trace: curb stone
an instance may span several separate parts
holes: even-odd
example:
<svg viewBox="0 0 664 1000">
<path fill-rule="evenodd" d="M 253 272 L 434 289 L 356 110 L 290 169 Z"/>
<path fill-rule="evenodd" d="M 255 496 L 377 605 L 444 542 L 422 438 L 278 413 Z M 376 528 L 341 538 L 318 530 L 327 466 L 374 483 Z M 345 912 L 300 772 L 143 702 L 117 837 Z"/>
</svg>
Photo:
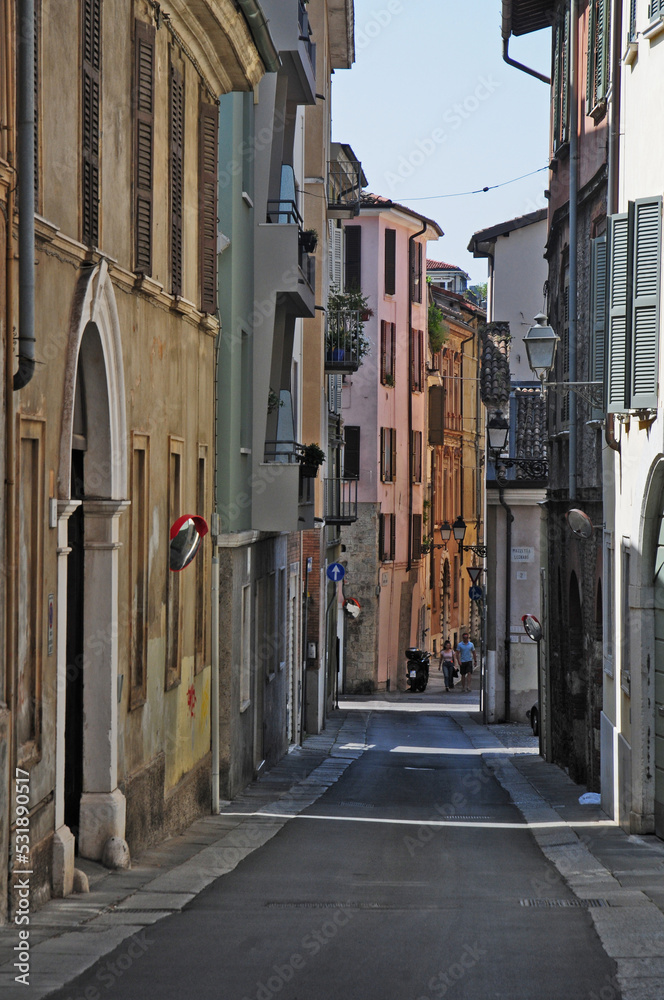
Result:
<svg viewBox="0 0 664 1000">
<path fill-rule="evenodd" d="M 126 941 L 125 956 L 130 962 L 149 946 L 149 927 L 182 908 L 213 881 L 235 869 L 239 862 L 273 838 L 291 819 L 315 802 L 365 751 L 369 713 L 354 713 L 350 719 L 342 709 L 328 718 L 326 730 L 295 748 L 231 802 L 223 803 L 218 816 L 207 815 L 196 821 L 181 835 L 144 852 L 129 871 L 109 872 L 91 863 L 90 893 L 50 900 L 31 915 L 29 1000 L 41 1000 L 66 985 Z M 12 922 L 0 928 L 0 994 L 4 1000 L 26 998 L 25 986 L 15 981 L 15 946 L 18 942 L 18 929 Z"/>
<path fill-rule="evenodd" d="M 644 893 L 623 886 L 618 878 L 592 853 L 573 829 L 574 820 L 563 817 L 537 790 L 530 780 L 521 773 L 517 764 L 493 750 L 504 750 L 504 744 L 490 733 L 490 728 L 461 715 L 456 720 L 473 745 L 481 751 L 486 764 L 509 795 L 528 823 L 555 822 L 562 826 L 554 832 L 534 828 L 530 831 L 541 849 L 579 901 L 602 897 L 609 905 L 588 908 L 605 953 L 615 961 L 617 969 L 615 981 L 598 984 L 596 993 L 587 1000 L 656 1000 L 664 995 L 664 914 Z M 543 767 L 551 766 L 538 757 Z"/>
</svg>

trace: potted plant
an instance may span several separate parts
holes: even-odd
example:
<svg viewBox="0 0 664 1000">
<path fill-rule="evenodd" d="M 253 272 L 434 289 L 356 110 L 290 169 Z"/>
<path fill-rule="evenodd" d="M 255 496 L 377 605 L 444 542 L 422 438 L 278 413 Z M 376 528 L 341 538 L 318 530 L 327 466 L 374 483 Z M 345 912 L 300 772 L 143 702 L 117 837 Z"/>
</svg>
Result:
<svg viewBox="0 0 664 1000">
<path fill-rule="evenodd" d="M 325 460 L 325 454 L 316 442 L 304 446 L 298 457 L 300 461 L 302 474 L 306 477 L 311 478 L 316 478 L 319 468 Z"/>
<path fill-rule="evenodd" d="M 370 342 L 363 335 L 364 325 L 373 314 L 367 298 L 357 289 L 349 292 L 332 291 L 328 299 L 328 320 L 326 350 L 328 355 L 328 361 L 343 361 L 347 355 L 359 364 L 370 351 Z"/>
<path fill-rule="evenodd" d="M 312 254 L 316 251 L 318 240 L 318 232 L 314 229 L 308 229 L 300 232 L 299 241 L 303 251 L 308 254 Z"/>
</svg>

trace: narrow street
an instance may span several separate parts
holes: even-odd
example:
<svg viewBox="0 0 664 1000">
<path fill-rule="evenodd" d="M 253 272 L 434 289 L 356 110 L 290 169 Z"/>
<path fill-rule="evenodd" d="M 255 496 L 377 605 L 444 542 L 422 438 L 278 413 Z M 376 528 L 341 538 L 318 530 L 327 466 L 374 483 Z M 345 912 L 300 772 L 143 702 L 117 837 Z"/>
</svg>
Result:
<svg viewBox="0 0 664 1000">
<path fill-rule="evenodd" d="M 366 748 L 319 799 L 291 819 L 270 840 L 244 858 L 232 872 L 214 881 L 180 911 L 148 927 L 143 951 L 121 975 L 111 974 L 115 960 L 127 951 L 126 942 L 57 994 L 52 1000 L 128 1000 L 193 996 L 206 1000 L 268 1000 L 275 995 L 290 1000 L 337 1000 L 341 997 L 426 1000 L 447 995 L 463 1000 L 514 1000 L 586 998 L 615 975 L 615 965 L 603 951 L 587 907 L 581 906 L 544 856 L 519 812 L 459 723 L 474 706 L 453 702 L 455 694 L 440 698 L 438 677 L 424 696 L 397 695 L 392 702 L 356 704 L 348 715 L 361 715 L 366 724 Z M 441 712 L 443 698 L 451 710 Z"/>
</svg>

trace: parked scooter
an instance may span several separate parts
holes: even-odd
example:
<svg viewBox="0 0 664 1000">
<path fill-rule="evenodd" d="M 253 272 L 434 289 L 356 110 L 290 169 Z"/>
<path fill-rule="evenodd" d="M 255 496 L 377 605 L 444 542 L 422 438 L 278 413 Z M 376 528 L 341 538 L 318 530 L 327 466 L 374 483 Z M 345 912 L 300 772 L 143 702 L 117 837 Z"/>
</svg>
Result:
<svg viewBox="0 0 664 1000">
<path fill-rule="evenodd" d="M 427 687 L 429 676 L 429 670 L 430 654 L 428 651 L 416 648 L 410 648 L 405 651 L 407 659 L 407 678 L 411 691 L 418 691 L 423 692 Z"/>
</svg>

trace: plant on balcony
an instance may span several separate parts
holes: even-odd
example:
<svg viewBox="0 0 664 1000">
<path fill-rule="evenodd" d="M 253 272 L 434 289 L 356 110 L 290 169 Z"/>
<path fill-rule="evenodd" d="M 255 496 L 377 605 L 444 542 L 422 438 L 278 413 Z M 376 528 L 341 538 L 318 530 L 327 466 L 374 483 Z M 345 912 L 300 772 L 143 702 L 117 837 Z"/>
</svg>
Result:
<svg viewBox="0 0 664 1000">
<path fill-rule="evenodd" d="M 318 470 L 325 460 L 325 452 L 319 447 L 317 443 L 313 443 L 304 446 L 302 451 L 298 456 L 301 463 L 302 473 L 305 477 L 314 478 L 317 476 Z"/>
<path fill-rule="evenodd" d="M 421 550 L 422 554 L 429 553 L 431 546 L 432 539 L 428 536 L 423 536 L 421 544 Z"/>
<path fill-rule="evenodd" d="M 308 229 L 300 232 L 299 240 L 302 250 L 306 253 L 311 254 L 315 253 L 318 242 L 318 232 L 314 229 Z"/>
<path fill-rule="evenodd" d="M 359 364 L 370 351 L 370 342 L 363 335 L 364 325 L 373 314 L 367 298 L 357 289 L 347 292 L 332 291 L 328 299 L 328 328 L 326 348 L 328 353 L 335 351 L 344 351 L 355 357 Z M 344 326 L 339 330 L 340 316 L 354 313 L 358 313 L 358 321 L 356 331 Z"/>
<path fill-rule="evenodd" d="M 432 354 L 438 353 L 443 345 L 447 340 L 449 336 L 449 326 L 444 322 L 442 310 L 432 302 L 428 308 L 428 326 L 429 344 Z"/>
<path fill-rule="evenodd" d="M 284 406 L 284 400 L 280 398 L 279 394 L 275 392 L 271 387 L 268 393 L 268 414 L 270 414 L 280 407 Z"/>
</svg>

